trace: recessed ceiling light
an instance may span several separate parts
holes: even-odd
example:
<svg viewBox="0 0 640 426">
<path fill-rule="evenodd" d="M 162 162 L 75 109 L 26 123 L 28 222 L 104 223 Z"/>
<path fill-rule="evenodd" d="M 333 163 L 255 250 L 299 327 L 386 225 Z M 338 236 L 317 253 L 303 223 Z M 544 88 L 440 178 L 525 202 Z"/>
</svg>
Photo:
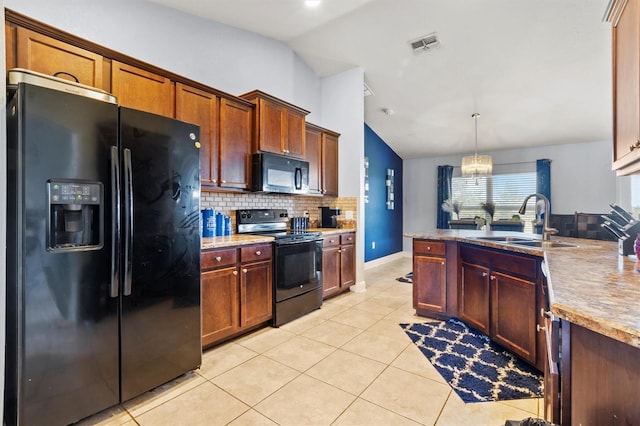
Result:
<svg viewBox="0 0 640 426">
<path fill-rule="evenodd" d="M 305 3 L 306 7 L 311 8 L 315 8 L 319 6 L 321 4 L 321 0 L 305 0 Z"/>
</svg>

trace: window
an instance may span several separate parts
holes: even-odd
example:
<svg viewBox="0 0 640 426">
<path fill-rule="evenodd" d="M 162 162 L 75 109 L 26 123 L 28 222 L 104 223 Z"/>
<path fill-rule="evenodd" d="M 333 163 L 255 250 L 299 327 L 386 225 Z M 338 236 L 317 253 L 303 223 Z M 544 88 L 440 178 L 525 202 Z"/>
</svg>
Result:
<svg viewBox="0 0 640 426">
<path fill-rule="evenodd" d="M 461 202 L 460 217 L 473 219 L 476 215 L 490 221 L 488 214 L 482 209 L 481 204 L 489 201 L 495 203 L 495 211 L 493 220 L 508 219 L 517 214 L 520 207 L 526 196 L 536 192 L 536 172 L 513 172 L 498 174 L 488 177 L 452 177 L 452 200 Z M 529 201 L 525 215 L 519 215 L 524 222 L 524 232 L 533 232 L 532 222 L 535 218 L 535 197 L 532 197 Z"/>
</svg>

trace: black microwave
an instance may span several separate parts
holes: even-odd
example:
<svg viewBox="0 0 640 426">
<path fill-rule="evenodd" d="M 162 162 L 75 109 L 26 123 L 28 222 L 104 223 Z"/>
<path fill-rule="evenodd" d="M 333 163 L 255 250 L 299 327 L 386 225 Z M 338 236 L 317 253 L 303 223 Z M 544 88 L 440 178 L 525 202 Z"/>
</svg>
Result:
<svg viewBox="0 0 640 426">
<path fill-rule="evenodd" d="M 306 161 L 279 155 L 270 153 L 263 152 L 252 155 L 252 191 L 257 192 L 270 192 L 296 194 L 307 194 L 309 191 L 309 163 Z"/>
</svg>

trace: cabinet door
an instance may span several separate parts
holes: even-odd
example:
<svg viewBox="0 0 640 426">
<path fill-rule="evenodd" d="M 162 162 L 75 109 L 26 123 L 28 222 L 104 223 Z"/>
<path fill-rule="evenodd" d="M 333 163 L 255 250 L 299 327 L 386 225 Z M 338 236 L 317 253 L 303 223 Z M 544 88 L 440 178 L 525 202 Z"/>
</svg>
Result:
<svg viewBox="0 0 640 426">
<path fill-rule="evenodd" d="M 459 294 L 459 318 L 468 323 L 474 328 L 488 335 L 490 326 L 489 319 L 489 300 L 490 296 L 489 285 L 489 269 L 482 266 L 461 262 L 461 276 Z"/>
<path fill-rule="evenodd" d="M 286 155 L 300 157 L 304 157 L 305 153 L 305 117 L 303 114 L 290 110 L 286 110 L 285 112 L 287 133 L 286 142 L 284 149 Z"/>
<path fill-rule="evenodd" d="M 202 291 L 202 345 L 206 346 L 231 335 L 238 331 L 239 327 L 239 316 L 238 307 L 239 303 L 238 284 L 238 272 L 236 267 L 229 267 L 227 268 L 203 272 L 201 281 Z"/>
<path fill-rule="evenodd" d="M 322 277 L 323 293 L 323 297 L 328 297 L 337 293 L 340 289 L 340 247 L 338 246 L 323 247 L 322 269 L 323 267 Z"/>
<path fill-rule="evenodd" d="M 103 89 L 103 57 L 99 55 L 29 30 L 17 26 L 16 36 L 17 40 L 17 67 L 23 68 L 73 81 L 77 81 L 82 84 Z"/>
<path fill-rule="evenodd" d="M 262 323 L 271 319 L 272 315 L 273 292 L 272 283 L 272 261 L 268 261 L 241 265 L 240 294 L 240 323 L 241 327 L 248 327 Z"/>
<path fill-rule="evenodd" d="M 220 153 L 219 160 L 219 186 L 228 188 L 249 189 L 250 185 L 249 180 L 250 163 L 253 107 L 223 97 L 220 101 L 219 149 Z"/>
<path fill-rule="evenodd" d="M 309 193 L 314 194 L 321 194 L 321 141 L 322 135 L 321 131 L 307 126 L 305 140 L 305 160 L 309 162 Z"/>
<path fill-rule="evenodd" d="M 536 328 L 536 283 L 497 272 L 491 272 L 492 289 L 491 312 L 491 337 L 497 342 L 533 364 L 536 362 L 536 341 L 537 337 Z"/>
<path fill-rule="evenodd" d="M 217 187 L 218 161 L 219 154 L 218 149 L 218 98 L 213 94 L 187 86 L 181 83 L 176 83 L 176 118 L 183 121 L 199 125 L 200 127 L 200 153 L 201 183 L 203 188 L 212 187 Z"/>
<path fill-rule="evenodd" d="M 446 265 L 445 258 L 440 257 L 414 256 L 413 269 L 413 307 L 416 309 L 422 309 L 440 313 L 446 313 Z"/>
<path fill-rule="evenodd" d="M 258 149 L 279 154 L 284 154 L 283 142 L 286 136 L 286 130 L 284 126 L 286 122 L 285 113 L 285 108 L 260 98 L 258 101 L 259 114 L 257 126 L 259 127 L 258 132 Z"/>
<path fill-rule="evenodd" d="M 613 69 L 614 93 L 614 168 L 619 169 L 639 159 L 638 151 L 640 147 L 635 144 L 640 144 L 640 0 L 627 0 L 626 6 L 613 30 L 613 41 L 614 65 Z"/>
<path fill-rule="evenodd" d="M 133 66 L 116 61 L 112 61 L 112 92 L 117 98 L 120 105 L 169 117 L 174 117 L 173 87 L 170 79 Z"/>
<path fill-rule="evenodd" d="M 327 134 L 323 134 L 322 143 L 322 187 L 324 195 L 338 196 L 338 137 Z"/>
<path fill-rule="evenodd" d="M 355 283 L 355 245 L 342 245 L 340 249 L 340 287 L 343 289 L 349 287 Z"/>
</svg>

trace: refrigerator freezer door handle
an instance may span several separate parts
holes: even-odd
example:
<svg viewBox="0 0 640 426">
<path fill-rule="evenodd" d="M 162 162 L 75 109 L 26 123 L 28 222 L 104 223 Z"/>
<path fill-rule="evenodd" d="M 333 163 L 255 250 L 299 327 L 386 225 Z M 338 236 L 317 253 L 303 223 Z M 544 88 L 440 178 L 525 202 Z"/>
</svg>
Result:
<svg viewBox="0 0 640 426">
<path fill-rule="evenodd" d="M 111 262 L 111 280 L 110 297 L 114 298 L 118 297 L 120 284 L 119 277 L 119 260 L 120 216 L 120 174 L 118 150 L 118 146 L 111 146 L 111 187 L 112 225 L 111 223 L 112 235 Z"/>
<path fill-rule="evenodd" d="M 124 156 L 124 188 L 125 194 L 124 198 L 125 206 L 125 225 L 124 236 L 125 240 L 124 275 L 124 288 L 123 295 L 127 296 L 131 295 L 132 287 L 132 262 L 133 240 L 133 232 L 134 222 L 133 213 L 134 209 L 133 202 L 132 162 L 131 159 L 131 150 L 127 148 L 123 150 Z"/>
</svg>

